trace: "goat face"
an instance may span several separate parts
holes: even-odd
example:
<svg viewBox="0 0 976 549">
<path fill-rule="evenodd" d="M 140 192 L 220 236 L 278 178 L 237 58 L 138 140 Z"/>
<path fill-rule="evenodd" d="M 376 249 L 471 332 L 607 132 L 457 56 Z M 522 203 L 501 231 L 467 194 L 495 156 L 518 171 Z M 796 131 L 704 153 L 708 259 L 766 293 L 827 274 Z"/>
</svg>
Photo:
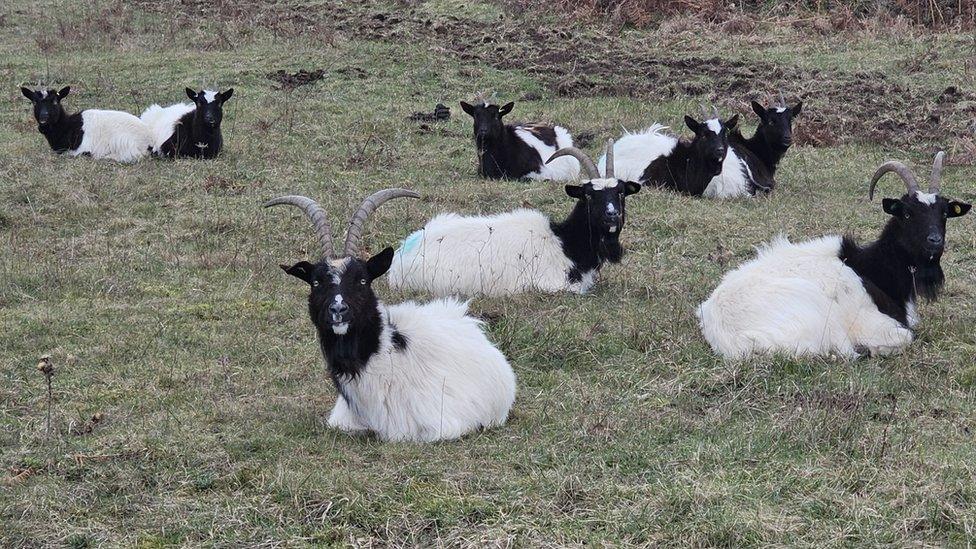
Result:
<svg viewBox="0 0 976 549">
<path fill-rule="evenodd" d="M 464 111 L 472 117 L 474 121 L 474 136 L 476 141 L 479 145 L 487 141 L 493 140 L 501 137 L 504 131 L 504 125 L 501 118 L 510 112 L 514 106 L 513 102 L 507 103 L 501 107 L 486 103 L 478 105 L 472 105 L 462 101 L 460 105 Z"/>
<path fill-rule="evenodd" d="M 694 152 L 700 161 L 705 175 L 709 177 L 717 176 L 721 171 L 729 147 L 728 138 L 728 131 L 735 129 L 739 115 L 735 115 L 725 123 L 716 117 L 700 123 L 692 117 L 685 115 L 685 124 L 696 134 L 691 144 Z"/>
<path fill-rule="evenodd" d="M 291 266 L 280 265 L 285 272 L 310 284 L 309 309 L 311 319 L 320 333 L 332 333 L 338 336 L 345 335 L 349 330 L 368 325 L 378 319 L 378 301 L 371 287 L 371 282 L 386 273 L 392 263 L 394 250 L 389 247 L 367 261 L 352 258 L 324 261 L 314 264 L 303 261 Z"/>
<path fill-rule="evenodd" d="M 916 259 L 917 264 L 936 263 L 940 260 L 945 244 L 946 222 L 947 218 L 963 216 L 970 211 L 972 205 L 942 197 L 937 194 L 916 192 L 903 195 L 901 199 L 884 198 L 883 203 L 884 211 L 895 218 L 898 244 Z"/>
<path fill-rule="evenodd" d="M 626 196 L 639 192 L 642 187 L 639 183 L 614 179 L 595 179 L 578 186 L 569 184 L 565 188 L 567 195 L 578 200 L 586 208 L 589 226 L 591 231 L 600 231 L 600 234 L 617 235 L 621 232 L 625 221 L 625 200 Z"/>
<path fill-rule="evenodd" d="M 771 146 L 787 150 L 792 144 L 792 119 L 799 115 L 802 109 L 802 102 L 798 102 L 794 107 L 777 107 L 765 108 L 756 101 L 752 101 L 752 108 L 760 119 L 760 124 L 757 130 L 765 142 Z"/>
<path fill-rule="evenodd" d="M 40 127 L 43 128 L 57 124 L 64 113 L 63 108 L 60 103 L 70 93 L 70 87 L 64 87 L 59 92 L 52 89 L 36 91 L 22 87 L 21 90 L 23 95 L 33 102 L 34 116 Z"/>
<path fill-rule="evenodd" d="M 218 128 L 222 120 L 222 107 L 225 102 L 230 99 L 234 92 L 233 87 L 224 92 L 216 92 L 208 90 L 198 92 L 186 87 L 186 94 L 196 105 L 197 116 L 202 120 L 205 125 L 211 128 Z"/>
</svg>

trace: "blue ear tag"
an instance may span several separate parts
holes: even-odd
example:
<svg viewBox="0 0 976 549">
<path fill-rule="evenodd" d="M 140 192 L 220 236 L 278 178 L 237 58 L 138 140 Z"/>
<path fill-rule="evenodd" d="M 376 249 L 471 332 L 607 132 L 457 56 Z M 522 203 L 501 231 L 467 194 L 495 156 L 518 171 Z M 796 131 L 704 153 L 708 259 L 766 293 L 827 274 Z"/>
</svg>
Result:
<svg viewBox="0 0 976 549">
<path fill-rule="evenodd" d="M 422 231 L 416 231 L 404 239 L 399 251 L 401 254 L 405 254 L 409 253 L 419 243 L 422 238 Z"/>
</svg>

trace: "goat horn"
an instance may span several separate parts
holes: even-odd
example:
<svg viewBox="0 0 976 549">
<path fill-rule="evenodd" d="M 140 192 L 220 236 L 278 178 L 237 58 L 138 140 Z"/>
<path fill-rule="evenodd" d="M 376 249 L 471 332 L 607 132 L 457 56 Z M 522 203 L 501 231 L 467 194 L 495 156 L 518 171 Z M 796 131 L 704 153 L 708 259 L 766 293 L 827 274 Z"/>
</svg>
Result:
<svg viewBox="0 0 976 549">
<path fill-rule="evenodd" d="M 567 156 L 571 156 L 577 159 L 587 174 L 589 179 L 599 179 L 600 175 L 595 164 L 593 162 L 584 152 L 574 147 L 566 147 L 555 152 L 545 163 L 548 164 L 560 157 Z"/>
<path fill-rule="evenodd" d="M 714 105 L 712 105 L 713 117 L 715 119 L 720 119 L 720 115 L 718 110 L 716 106 Z"/>
<path fill-rule="evenodd" d="M 357 253 L 364 225 L 372 213 L 380 206 L 387 201 L 400 197 L 420 198 L 420 194 L 410 190 L 396 188 L 392 188 L 375 192 L 364 200 L 362 204 L 353 216 L 348 229 L 344 249 L 344 256 L 349 257 Z"/>
<path fill-rule="evenodd" d="M 609 179 L 615 178 L 614 171 L 614 139 L 608 139 L 606 156 L 605 177 Z"/>
<path fill-rule="evenodd" d="M 700 104 L 700 110 L 703 121 L 710 119 L 709 114 L 707 108 L 705 104 Z"/>
<path fill-rule="evenodd" d="M 870 183 L 869 192 L 869 200 L 873 200 L 873 196 L 876 185 L 880 178 L 887 173 L 893 172 L 900 176 L 906 186 L 908 195 L 918 191 L 918 185 L 916 180 L 910 169 L 901 162 L 897 161 L 887 161 L 880 166 L 875 173 Z"/>
<path fill-rule="evenodd" d="M 288 205 L 295 206 L 302 209 L 313 225 L 325 260 L 333 257 L 333 245 L 331 229 L 326 213 L 318 203 L 311 199 L 303 196 L 293 195 L 288 195 L 275 198 L 266 202 L 264 208 L 280 205 Z"/>
<path fill-rule="evenodd" d="M 786 100 L 784 95 L 782 89 L 779 89 L 778 94 L 778 99 L 781 107 L 786 108 L 787 106 Z"/>
<path fill-rule="evenodd" d="M 939 151 L 936 155 L 933 165 L 930 181 L 929 189 L 929 193 L 935 194 L 939 194 L 941 190 L 941 186 L 943 167 L 943 163 L 945 154 L 944 151 Z"/>
</svg>

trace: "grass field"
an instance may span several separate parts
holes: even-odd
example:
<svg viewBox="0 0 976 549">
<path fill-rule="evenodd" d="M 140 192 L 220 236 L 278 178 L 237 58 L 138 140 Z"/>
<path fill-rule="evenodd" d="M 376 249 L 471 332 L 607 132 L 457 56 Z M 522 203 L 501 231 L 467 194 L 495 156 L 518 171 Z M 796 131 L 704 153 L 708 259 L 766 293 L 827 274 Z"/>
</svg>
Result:
<svg viewBox="0 0 976 549">
<path fill-rule="evenodd" d="M 917 341 L 901 356 L 853 361 L 767 357 L 729 364 L 715 357 L 699 333 L 692 311 L 728 269 L 753 255 L 753 247 L 781 231 L 795 240 L 837 231 L 872 240 L 886 220 L 878 202 L 867 202 L 867 180 L 879 161 L 896 156 L 926 170 L 938 146 L 952 154 L 943 189 L 955 199 L 976 201 L 976 151 L 969 127 L 976 112 L 976 40 L 971 34 L 932 34 L 901 28 L 824 35 L 797 24 L 760 23 L 747 33 L 688 20 L 641 32 L 460 0 L 368 4 L 306 0 L 255 3 L 88 0 L 79 3 L 9 0 L 0 7 L 0 435 L 0 546 L 420 546 L 440 545 L 549 546 L 969 545 L 976 535 L 976 223 L 971 215 L 950 223 L 943 299 L 922 306 Z M 622 239 L 629 253 L 589 295 L 529 295 L 472 302 L 518 375 L 519 393 L 508 425 L 454 442 L 429 445 L 386 444 L 329 430 L 324 423 L 335 397 L 306 314 L 306 288 L 281 272 L 278 263 L 317 258 L 313 231 L 291 210 L 261 210 L 262 200 L 287 192 L 318 197 L 339 223 L 369 191 L 395 185 L 422 191 L 424 200 L 391 202 L 374 216 L 365 235 L 369 252 L 394 244 L 439 211 L 498 212 L 525 204 L 559 217 L 572 207 L 561 185 L 478 180 L 469 118 L 455 105 L 476 91 L 491 90 L 516 103 L 513 119 L 559 122 L 589 140 L 593 155 L 607 137 L 660 120 L 684 134 L 680 116 L 707 101 L 755 126 L 748 100 L 779 88 L 805 101 L 794 146 L 778 174 L 780 189 L 766 200 L 712 202 L 646 189 L 631 199 Z M 224 117 L 225 153 L 216 161 L 147 161 L 130 166 L 54 156 L 38 132 L 18 85 L 72 85 L 68 108 L 115 108 L 138 112 L 152 102 L 179 102 L 185 86 L 235 87 Z M 322 80 L 285 90 L 268 74 L 324 69 Z M 418 123 L 406 118 L 442 102 L 453 108 L 450 122 Z M 50 399 L 36 361 L 47 353 L 55 368 Z M 374 286 L 388 302 L 425 296 L 395 294 L 381 281 Z M 882 194 L 902 194 L 893 177 Z"/>
</svg>

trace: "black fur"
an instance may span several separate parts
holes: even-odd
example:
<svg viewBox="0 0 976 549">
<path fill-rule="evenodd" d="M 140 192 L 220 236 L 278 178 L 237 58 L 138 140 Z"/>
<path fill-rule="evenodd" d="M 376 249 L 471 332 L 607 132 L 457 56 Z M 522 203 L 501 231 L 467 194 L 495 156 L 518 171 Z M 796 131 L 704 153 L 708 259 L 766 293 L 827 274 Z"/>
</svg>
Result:
<svg viewBox="0 0 976 549">
<path fill-rule="evenodd" d="M 900 200 L 884 199 L 884 210 L 894 217 L 885 226 L 878 240 L 864 247 L 858 246 L 851 237 L 844 237 L 838 256 L 841 260 L 859 275 L 866 290 L 879 310 L 907 327 L 907 305 L 920 297 L 930 300 L 937 299 L 945 278 L 939 261 L 944 249 L 946 218 L 964 215 L 969 211 L 969 205 L 938 197 L 933 205 L 924 204 L 906 194 Z"/>
<path fill-rule="evenodd" d="M 351 258 L 341 274 L 338 285 L 333 279 L 333 269 L 324 261 L 314 264 L 302 261 L 291 266 L 281 265 L 287 273 L 303 280 L 311 286 L 308 308 L 311 320 L 316 329 L 322 354 L 328 366 L 330 377 L 341 395 L 352 405 L 343 388 L 343 384 L 361 375 L 370 358 L 380 350 L 383 327 L 379 302 L 370 286 L 372 282 L 388 270 L 393 258 L 393 248 L 387 248 L 366 262 Z M 341 323 L 348 323 L 346 334 L 336 334 L 334 328 L 336 324 L 335 313 L 332 309 L 337 294 L 341 294 L 348 309 L 340 314 Z M 394 327 L 390 326 L 394 348 L 401 350 L 406 348 L 408 338 Z"/>
<path fill-rule="evenodd" d="M 759 193 L 767 194 L 773 190 L 776 184 L 772 175 L 768 170 L 765 164 L 750 150 L 743 145 L 734 141 L 730 134 L 729 143 L 730 147 L 740 159 L 744 161 L 749 168 L 749 173 L 745 174 L 749 183 L 749 193 L 752 195 Z"/>
<path fill-rule="evenodd" d="M 727 132 L 735 128 L 738 118 L 737 114 L 727 121 L 721 123 L 722 128 L 719 134 L 712 132 L 705 123 L 700 123 L 689 116 L 685 116 L 686 125 L 696 134 L 691 141 L 680 140 L 669 154 L 658 157 L 646 168 L 640 179 L 641 183 L 669 189 L 693 196 L 701 196 L 712 179 L 720 173 L 729 145 Z"/>
<path fill-rule="evenodd" d="M 626 196 L 639 192 L 641 186 L 637 183 L 619 181 L 616 187 L 594 190 L 591 182 L 581 186 L 566 185 L 567 194 L 577 199 L 577 203 L 567 218 L 559 223 L 551 222 L 551 229 L 561 243 L 563 252 L 573 262 L 573 266 L 567 274 L 568 280 L 573 283 L 580 282 L 583 274 L 592 271 L 599 271 L 605 262 L 619 263 L 624 253 L 619 241 L 619 236 L 624 226 L 626 214 L 625 209 Z M 609 215 L 607 205 L 611 203 L 618 215 Z"/>
<path fill-rule="evenodd" d="M 223 103 L 230 99 L 233 92 L 232 88 L 225 92 L 217 93 L 213 102 L 208 102 L 203 91 L 198 93 L 191 89 L 186 88 L 187 96 L 195 102 L 194 110 L 182 116 L 173 129 L 173 133 L 159 148 L 157 155 L 165 158 L 186 157 L 209 159 L 215 158 L 221 151 L 223 142 L 221 128 Z"/>
<path fill-rule="evenodd" d="M 507 125 L 502 123 L 502 117 L 513 109 L 513 103 L 508 103 L 500 108 L 496 105 L 472 105 L 461 101 L 461 108 L 474 119 L 474 134 L 479 160 L 479 175 L 486 178 L 497 179 L 520 179 L 531 173 L 539 170 L 546 159 L 542 159 L 537 151 L 522 140 L 516 133 L 516 129 L 525 129 L 550 146 L 556 147 L 556 135 L 553 127 L 532 124 L 526 125 Z"/>
<path fill-rule="evenodd" d="M 59 91 L 47 90 L 46 96 L 38 91 L 21 88 L 23 95 L 32 101 L 35 119 L 38 123 L 38 129 L 45 138 L 54 152 L 59 153 L 75 150 L 80 146 L 84 135 L 82 111 L 69 115 L 65 110 L 60 102 L 70 93 L 70 87 L 66 87 Z"/>
<path fill-rule="evenodd" d="M 752 137 L 745 139 L 738 129 L 730 133 L 730 142 L 748 149 L 764 166 L 771 180 L 775 175 L 778 165 L 792 144 L 792 120 L 802 112 L 802 101 L 792 107 L 788 107 L 782 112 L 777 112 L 777 107 L 766 108 L 753 100 L 752 108 L 760 119 L 759 125 Z"/>
</svg>

